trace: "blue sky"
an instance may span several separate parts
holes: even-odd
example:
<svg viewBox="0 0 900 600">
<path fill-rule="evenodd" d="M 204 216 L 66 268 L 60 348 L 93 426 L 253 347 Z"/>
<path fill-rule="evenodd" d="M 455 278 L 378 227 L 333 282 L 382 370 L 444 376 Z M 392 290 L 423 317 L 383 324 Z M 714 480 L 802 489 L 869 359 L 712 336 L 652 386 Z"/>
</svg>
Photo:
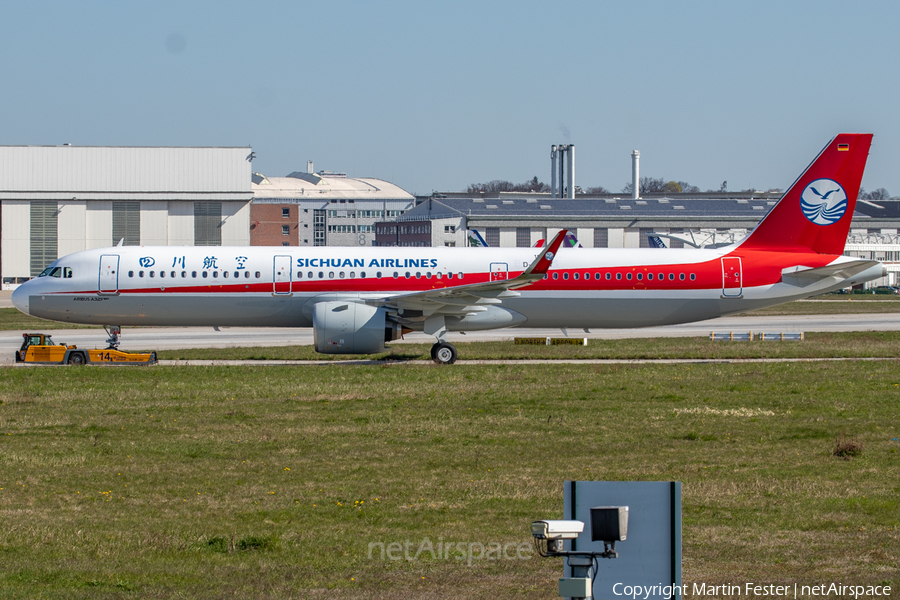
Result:
<svg viewBox="0 0 900 600">
<path fill-rule="evenodd" d="M 863 185 L 900 195 L 900 124 L 897 116 L 900 58 L 895 29 L 900 21 L 900 2 L 799 2 L 482 2 L 466 2 L 0 2 L 1 144 L 252 146 L 257 155 L 253 170 L 279 177 L 315 161 L 315 168 L 386 179 L 414 193 L 463 190 L 469 183 L 500 179 L 521 182 L 534 176 L 549 181 L 549 146 L 555 143 L 576 144 L 576 184 L 619 190 L 630 180 L 630 151 L 641 150 L 643 175 L 687 181 L 705 190 L 727 181 L 729 189 L 787 187 L 834 134 L 843 131 L 874 132 L 875 139 Z"/>
</svg>

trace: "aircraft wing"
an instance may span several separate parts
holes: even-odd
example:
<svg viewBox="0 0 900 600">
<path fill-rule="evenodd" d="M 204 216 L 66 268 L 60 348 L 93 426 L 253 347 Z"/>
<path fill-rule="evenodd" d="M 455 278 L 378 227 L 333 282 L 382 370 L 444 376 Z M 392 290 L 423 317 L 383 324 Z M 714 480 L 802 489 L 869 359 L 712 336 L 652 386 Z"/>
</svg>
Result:
<svg viewBox="0 0 900 600">
<path fill-rule="evenodd" d="M 868 260 L 851 260 L 816 268 L 801 266 L 790 267 L 782 270 L 782 281 L 787 284 L 799 287 L 805 287 L 826 279 L 834 277 L 844 279 L 849 279 L 855 275 L 880 264 L 878 261 Z"/>
<path fill-rule="evenodd" d="M 437 314 L 446 315 L 463 315 L 486 311 L 486 305 L 502 304 L 503 299 L 521 295 L 516 290 L 530 285 L 542 279 L 549 269 L 568 231 L 563 228 L 521 274 L 513 278 L 398 295 L 366 300 L 369 304 L 394 307 L 401 310 L 421 310 L 426 317 Z"/>
</svg>

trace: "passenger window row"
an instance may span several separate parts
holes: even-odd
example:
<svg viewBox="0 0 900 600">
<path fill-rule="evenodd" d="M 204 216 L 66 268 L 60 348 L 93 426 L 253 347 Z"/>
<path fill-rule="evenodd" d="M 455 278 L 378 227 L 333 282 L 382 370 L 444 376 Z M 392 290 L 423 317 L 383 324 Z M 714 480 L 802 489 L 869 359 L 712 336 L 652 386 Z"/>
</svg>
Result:
<svg viewBox="0 0 900 600">
<path fill-rule="evenodd" d="M 669 272 L 667 277 L 666 273 L 660 272 L 658 274 L 652 273 L 646 273 L 646 279 L 651 282 L 655 279 L 659 281 L 675 281 L 677 276 L 678 281 L 685 281 L 688 276 L 684 273 L 675 273 Z M 610 272 L 605 272 L 605 274 L 598 272 L 593 272 L 593 279 L 598 281 L 602 279 L 609 281 L 614 277 L 618 281 L 623 280 L 623 272 L 618 272 L 614 274 Z M 576 272 L 572 274 L 572 279 L 577 280 L 582 278 L 586 281 L 591 280 L 592 276 L 592 272 L 586 272 L 582 273 Z M 645 273 L 638 273 L 634 274 L 630 272 L 624 274 L 624 278 L 629 281 L 635 278 L 639 281 L 643 281 L 645 277 Z M 552 279 L 557 280 L 561 277 L 559 272 L 552 272 Z M 567 272 L 562 273 L 562 280 L 569 280 L 571 275 Z M 689 274 L 690 281 L 696 281 L 696 275 L 694 272 Z M 542 279 L 549 279 L 546 273 Z"/>
<path fill-rule="evenodd" d="M 141 270 L 136 272 L 137 278 L 143 278 L 147 276 L 154 279 L 157 275 L 161 278 L 174 278 L 179 277 L 179 272 L 175 271 L 165 272 L 167 271 L 158 271 L 152 270 L 147 272 Z M 190 278 L 198 278 L 196 277 L 206 278 L 210 277 L 217 278 L 220 276 L 220 271 L 199 271 L 190 271 Z M 234 271 L 233 276 L 236 279 L 242 277 L 246 279 L 251 278 L 251 271 Z M 221 271 L 223 278 L 228 278 L 232 276 L 231 271 Z M 180 278 L 188 278 L 188 271 L 180 271 Z M 256 280 L 261 278 L 261 272 L 256 271 L 253 276 Z M 131 278 L 135 277 L 135 271 L 128 271 L 128 277 Z"/>
<path fill-rule="evenodd" d="M 296 271 L 296 277 L 298 280 L 303 279 L 332 279 L 336 278 L 341 279 L 356 279 L 358 274 L 354 271 L 347 272 L 343 271 L 336 272 L 332 271 L 327 272 L 321 271 L 316 272 L 312 271 L 307 271 L 304 277 L 304 271 Z M 437 279 L 441 279 L 445 277 L 452 280 L 455 277 L 462 280 L 465 275 L 461 272 L 456 274 L 452 273 L 447 273 L 417 272 L 413 273 L 407 270 L 402 276 L 407 279 L 414 277 L 418 279 L 423 278 L 430 279 L 433 277 Z M 375 273 L 375 278 L 380 279 L 389 275 L 379 271 Z M 396 271 L 391 274 L 394 279 L 401 278 L 401 273 Z M 359 278 L 367 278 L 366 271 L 359 272 Z"/>
</svg>

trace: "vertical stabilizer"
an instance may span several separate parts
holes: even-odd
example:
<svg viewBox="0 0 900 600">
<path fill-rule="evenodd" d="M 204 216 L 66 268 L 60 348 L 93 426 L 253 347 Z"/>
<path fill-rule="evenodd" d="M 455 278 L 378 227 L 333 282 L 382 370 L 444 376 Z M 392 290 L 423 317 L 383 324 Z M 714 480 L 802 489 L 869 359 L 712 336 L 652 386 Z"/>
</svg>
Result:
<svg viewBox="0 0 900 600">
<path fill-rule="evenodd" d="M 838 134 L 824 149 L 744 241 L 740 245 L 741 249 L 774 249 L 812 251 L 824 254 L 842 254 L 849 231 L 873 134 Z"/>
</svg>

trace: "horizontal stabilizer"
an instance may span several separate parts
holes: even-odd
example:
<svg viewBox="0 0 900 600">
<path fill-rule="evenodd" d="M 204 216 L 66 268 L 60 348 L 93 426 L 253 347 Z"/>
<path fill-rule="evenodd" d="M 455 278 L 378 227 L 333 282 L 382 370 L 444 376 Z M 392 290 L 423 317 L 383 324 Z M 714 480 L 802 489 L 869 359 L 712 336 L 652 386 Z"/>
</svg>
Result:
<svg viewBox="0 0 900 600">
<path fill-rule="evenodd" d="M 805 287 L 829 278 L 849 279 L 855 275 L 880 264 L 878 261 L 866 260 L 853 260 L 816 268 L 801 266 L 790 267 L 782 270 L 782 282 L 792 286 Z"/>
</svg>

